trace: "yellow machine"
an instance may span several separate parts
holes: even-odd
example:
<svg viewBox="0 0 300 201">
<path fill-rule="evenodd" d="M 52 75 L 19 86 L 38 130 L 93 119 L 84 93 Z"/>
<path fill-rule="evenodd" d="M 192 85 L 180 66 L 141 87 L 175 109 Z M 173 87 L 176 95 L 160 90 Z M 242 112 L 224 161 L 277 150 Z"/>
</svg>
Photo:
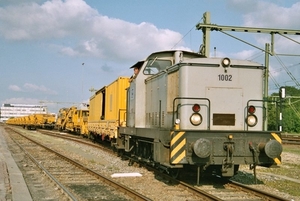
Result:
<svg viewBox="0 0 300 201">
<path fill-rule="evenodd" d="M 13 118 L 9 118 L 6 122 L 6 124 L 11 125 L 18 125 L 18 122 L 19 118 L 17 118 L 11 117 Z"/>
<path fill-rule="evenodd" d="M 73 106 L 68 110 L 66 117 L 64 125 L 65 125 L 63 130 L 67 130 L 71 132 L 75 132 L 75 114 L 77 117 L 77 107 Z"/>
<path fill-rule="evenodd" d="M 58 113 L 56 123 L 56 128 L 60 131 L 64 130 L 65 125 L 66 121 L 65 122 L 67 114 L 69 110 L 69 108 L 61 108 Z"/>
<path fill-rule="evenodd" d="M 111 140 L 117 138 L 118 127 L 126 125 L 126 90 L 129 86 L 129 77 L 120 77 L 107 86 L 104 87 L 99 90 L 90 98 L 89 111 L 88 127 L 89 137 L 94 138 L 92 139 L 100 138 L 103 140 Z"/>
<path fill-rule="evenodd" d="M 69 108 L 61 108 L 59 111 L 58 117 L 57 119 L 56 126 L 60 131 L 65 130 L 83 135 L 88 135 L 87 124 L 89 113 L 88 106 L 83 104 L 78 107 L 74 106 L 73 106 Z"/>
<path fill-rule="evenodd" d="M 35 123 L 35 119 L 34 115 L 27 115 L 29 116 L 25 116 L 23 119 L 24 121 L 22 123 L 23 128 L 25 128 L 29 130 L 34 129 L 32 130 L 36 129 Z"/>
<path fill-rule="evenodd" d="M 55 114 L 35 114 L 33 115 L 34 119 L 34 122 L 35 120 L 34 124 L 36 128 L 37 128 L 53 129 L 54 128 L 55 122 L 56 119 Z"/>
</svg>

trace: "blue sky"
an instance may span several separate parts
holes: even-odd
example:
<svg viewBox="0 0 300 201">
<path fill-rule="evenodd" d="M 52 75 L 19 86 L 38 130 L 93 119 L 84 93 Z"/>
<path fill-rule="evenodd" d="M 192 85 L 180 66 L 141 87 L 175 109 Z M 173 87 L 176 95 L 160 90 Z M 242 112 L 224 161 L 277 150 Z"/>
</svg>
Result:
<svg viewBox="0 0 300 201">
<path fill-rule="evenodd" d="M 137 61 L 146 58 L 151 52 L 172 49 L 184 49 L 198 52 L 202 39 L 202 32 L 195 29 L 195 25 L 202 20 L 203 13 L 207 11 L 211 13 L 211 23 L 223 25 L 277 28 L 300 30 L 300 2 L 293 0 L 271 0 L 267 1 L 245 0 L 154 0 L 150 1 L 136 0 L 114 0 L 110 1 L 94 0 L 0 0 L 0 68 L 1 72 L 0 85 L 0 103 L 16 103 L 39 104 L 43 101 L 48 107 L 50 112 L 57 113 L 59 108 L 82 102 L 87 102 L 91 95 L 90 88 L 98 89 L 110 83 L 119 76 L 130 76 L 133 72 L 128 68 Z M 211 52 L 216 46 L 218 57 L 226 56 L 233 58 L 253 60 L 264 64 L 264 54 L 260 51 L 218 32 L 211 32 Z M 271 57 L 271 76 L 280 85 L 295 85 L 277 59 Z M 280 36 L 275 36 L 275 52 L 280 53 L 291 53 L 300 55 L 300 45 L 292 42 Z M 270 35 L 237 33 L 230 33 L 258 46 L 264 50 L 265 43 L 270 43 Z M 300 61 L 299 57 L 279 57 L 289 71 L 300 83 Z M 270 80 L 270 92 L 277 91 L 276 85 Z M 300 36 L 288 36 L 299 42 Z"/>
</svg>

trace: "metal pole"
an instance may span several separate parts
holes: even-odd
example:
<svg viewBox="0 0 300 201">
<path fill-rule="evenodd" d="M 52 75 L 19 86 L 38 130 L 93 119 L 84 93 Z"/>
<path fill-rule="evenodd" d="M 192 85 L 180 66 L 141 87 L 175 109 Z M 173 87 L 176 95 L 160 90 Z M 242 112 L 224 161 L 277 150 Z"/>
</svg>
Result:
<svg viewBox="0 0 300 201">
<path fill-rule="evenodd" d="M 270 44 L 266 43 L 265 46 L 265 67 L 264 84 L 264 91 L 263 93 L 264 97 L 263 97 L 265 101 L 264 102 L 265 115 L 264 118 L 265 119 L 263 129 L 265 131 L 267 130 L 268 122 L 267 118 L 268 114 L 268 105 L 267 101 L 268 95 L 268 85 L 269 69 L 269 56 Z"/>
<path fill-rule="evenodd" d="M 82 67 L 81 80 L 82 84 L 81 82 L 82 87 L 81 85 L 82 90 L 81 91 L 81 101 L 79 102 L 83 102 L 83 90 L 84 86 L 83 88 L 84 82 L 84 74 L 83 76 L 84 70 L 84 63 L 82 63 Z"/>
<path fill-rule="evenodd" d="M 283 108 L 282 103 L 284 100 L 286 96 L 285 87 L 281 87 L 279 92 L 280 96 L 280 107 L 279 122 L 279 130 L 281 133 L 283 129 L 282 128 L 282 123 L 283 125 L 282 118 L 282 112 Z"/>
<path fill-rule="evenodd" d="M 203 41 L 201 49 L 199 50 L 200 52 L 200 54 L 205 55 L 208 59 L 210 55 L 210 29 L 208 28 L 202 28 L 203 36 Z M 203 20 L 204 24 L 208 24 L 212 23 L 210 21 L 210 14 L 209 12 L 205 12 L 203 16 Z"/>
</svg>

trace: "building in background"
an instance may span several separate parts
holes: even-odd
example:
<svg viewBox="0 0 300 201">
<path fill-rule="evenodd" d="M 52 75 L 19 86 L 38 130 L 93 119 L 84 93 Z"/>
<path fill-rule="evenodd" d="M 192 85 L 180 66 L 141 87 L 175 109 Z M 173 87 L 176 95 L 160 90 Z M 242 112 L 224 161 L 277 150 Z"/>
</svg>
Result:
<svg viewBox="0 0 300 201">
<path fill-rule="evenodd" d="M 43 105 L 39 105 L 21 104 L 10 104 L 4 103 L 0 108 L 0 122 L 4 122 L 8 119 L 12 117 L 17 117 L 26 116 L 32 114 L 37 114 L 35 113 L 42 114 L 46 114 L 48 113 L 47 108 L 47 106 Z"/>
</svg>

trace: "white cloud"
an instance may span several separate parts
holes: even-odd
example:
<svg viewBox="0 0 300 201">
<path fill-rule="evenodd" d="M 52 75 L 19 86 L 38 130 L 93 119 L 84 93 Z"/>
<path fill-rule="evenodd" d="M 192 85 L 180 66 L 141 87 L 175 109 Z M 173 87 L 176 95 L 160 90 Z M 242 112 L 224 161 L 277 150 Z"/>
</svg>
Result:
<svg viewBox="0 0 300 201">
<path fill-rule="evenodd" d="M 127 22 L 123 20 L 112 18 L 99 14 L 97 10 L 93 9 L 82 0 L 51 0 L 40 5 L 36 3 L 16 5 L 0 8 L 0 36 L 12 40 L 47 40 L 55 38 L 60 40 L 53 43 L 48 46 L 59 48 L 57 51 L 68 56 L 90 56 L 107 59 L 122 60 L 128 60 L 144 58 L 151 52 L 161 50 L 170 49 L 183 37 L 180 33 L 165 29 L 159 29 L 152 24 L 144 22 L 137 24 Z M 72 40 L 72 45 L 64 43 L 64 40 Z M 183 47 L 183 41 L 177 45 Z"/>
<path fill-rule="evenodd" d="M 13 91 L 22 91 L 22 90 L 19 86 L 15 85 L 10 85 L 8 88 Z"/>
<path fill-rule="evenodd" d="M 83 0 L 65 0 L 67 1 L 56 0 L 52 1 L 46 1 L 44 4 L 40 5 L 36 3 L 19 4 L 19 5 L 5 7 L 0 9 L 0 19 L 2 24 L 0 31 L 5 38 L 13 40 L 27 40 L 49 38 L 57 38 L 64 37 L 72 33 L 72 31 L 79 31 L 85 20 L 89 16 L 96 12 L 88 6 Z"/>
<path fill-rule="evenodd" d="M 26 83 L 22 86 L 24 87 L 20 87 L 16 85 L 10 85 L 9 88 L 10 90 L 20 92 L 41 92 L 45 94 L 49 94 L 56 95 L 57 93 L 57 92 L 46 87 L 42 85 L 40 86 L 34 84 Z"/>
<path fill-rule="evenodd" d="M 235 53 L 233 57 L 238 59 L 242 59 L 251 60 L 251 59 L 254 55 L 256 52 L 256 50 L 252 49 L 250 50 L 244 50 L 237 53 Z"/>
<path fill-rule="evenodd" d="M 256 1 L 244 0 L 243 3 L 249 2 L 253 3 L 252 9 L 245 13 L 243 17 L 244 21 L 243 26 L 253 27 L 268 28 L 290 30 L 298 30 L 298 34 L 300 31 L 300 21 L 296 19 L 300 19 L 300 2 L 296 2 L 290 7 L 286 7 L 274 4 L 273 2 Z M 298 44 L 275 33 L 275 51 L 278 53 L 291 53 L 300 54 L 300 49 Z M 263 45 L 266 43 L 271 43 L 271 34 L 259 34 L 256 38 L 259 44 Z M 300 40 L 300 36 L 290 35 L 284 35 L 290 38 L 299 42 Z M 251 9 L 251 6 L 247 7 Z"/>
<path fill-rule="evenodd" d="M 42 92 L 48 94 L 57 94 L 57 92 L 47 88 L 45 86 L 41 85 L 40 86 L 28 83 L 25 83 L 24 85 L 24 89 L 25 91 Z"/>
<path fill-rule="evenodd" d="M 230 7 L 241 13 L 243 16 L 243 24 L 240 26 L 252 27 L 267 28 L 291 30 L 296 30 L 299 34 L 300 30 L 300 8 L 300 2 L 292 1 L 278 1 L 274 2 L 270 0 L 261 1 L 249 0 L 228 0 Z M 272 85 L 286 85 L 286 83 L 294 83 L 292 76 L 294 76 L 299 82 L 299 78 L 297 68 L 292 68 L 288 71 L 284 69 L 283 65 L 287 66 L 299 63 L 299 56 L 270 56 L 270 74 L 271 78 L 270 83 Z M 299 44 L 300 40 L 300 36 L 288 35 L 281 36 L 278 34 L 274 34 L 274 47 L 270 46 L 270 50 L 274 49 L 275 54 L 287 54 L 300 55 L 300 48 Z M 265 48 L 265 44 L 267 43 L 271 44 L 271 34 L 256 34 L 251 43 L 263 49 Z M 236 55 L 240 55 L 251 53 L 248 51 L 242 51 Z M 293 39 L 291 40 L 286 38 L 287 37 Z M 298 42 L 293 42 L 292 40 L 296 41 Z"/>
<path fill-rule="evenodd" d="M 52 47 L 56 47 L 60 49 L 60 53 L 65 54 L 63 55 L 73 56 L 77 56 L 81 54 L 70 47 L 56 46 L 54 46 Z"/>
<path fill-rule="evenodd" d="M 77 46 L 63 48 L 68 50 L 67 54 L 73 53 L 73 55 L 90 55 L 108 60 L 112 58 L 115 60 L 134 60 L 143 58 L 151 52 L 160 50 L 171 49 L 177 41 L 181 39 L 181 34 L 167 29 L 157 29 L 154 25 L 147 23 L 135 24 L 117 19 L 113 19 L 103 16 L 98 15 L 93 18 L 90 29 L 89 37 L 83 37 L 81 41 L 77 43 Z M 179 43 L 181 49 L 188 49 L 181 46 L 184 44 Z"/>
<path fill-rule="evenodd" d="M 44 0 L 0 0 L 0 6 L 4 6 L 18 4 L 20 5 L 21 4 L 36 2 L 41 2 Z"/>
<path fill-rule="evenodd" d="M 39 101 L 41 100 L 29 98 L 25 98 L 21 97 L 22 98 L 12 98 L 4 100 L 2 103 L 6 103 L 21 104 L 39 104 Z"/>
<path fill-rule="evenodd" d="M 244 22 L 245 26 L 258 27 L 267 27 L 288 28 L 292 28 L 299 27 L 300 23 L 299 20 L 294 20 L 300 18 L 300 2 L 298 2 L 294 4 L 290 7 L 289 8 L 280 6 L 273 3 L 265 2 L 261 1 L 260 3 L 259 0 L 256 4 L 256 8 L 260 8 L 258 9 L 253 10 L 250 12 L 245 14 L 244 17 Z"/>
<path fill-rule="evenodd" d="M 264 0 L 265 1 L 249 0 L 229 0 L 228 3 L 229 6 L 236 11 L 241 13 L 243 17 L 243 24 L 240 26 L 263 28 L 298 30 L 298 34 L 300 31 L 300 21 L 296 19 L 300 19 L 300 2 L 295 2 L 295 3 L 287 1 L 276 1 L 276 2 Z M 300 54 L 300 49 L 298 44 L 275 33 L 275 51 L 278 53 L 291 53 Z M 271 43 L 271 34 L 255 34 L 255 39 L 258 45 L 264 49 L 266 43 Z M 284 35 L 300 42 L 300 36 L 290 35 Z"/>
</svg>

